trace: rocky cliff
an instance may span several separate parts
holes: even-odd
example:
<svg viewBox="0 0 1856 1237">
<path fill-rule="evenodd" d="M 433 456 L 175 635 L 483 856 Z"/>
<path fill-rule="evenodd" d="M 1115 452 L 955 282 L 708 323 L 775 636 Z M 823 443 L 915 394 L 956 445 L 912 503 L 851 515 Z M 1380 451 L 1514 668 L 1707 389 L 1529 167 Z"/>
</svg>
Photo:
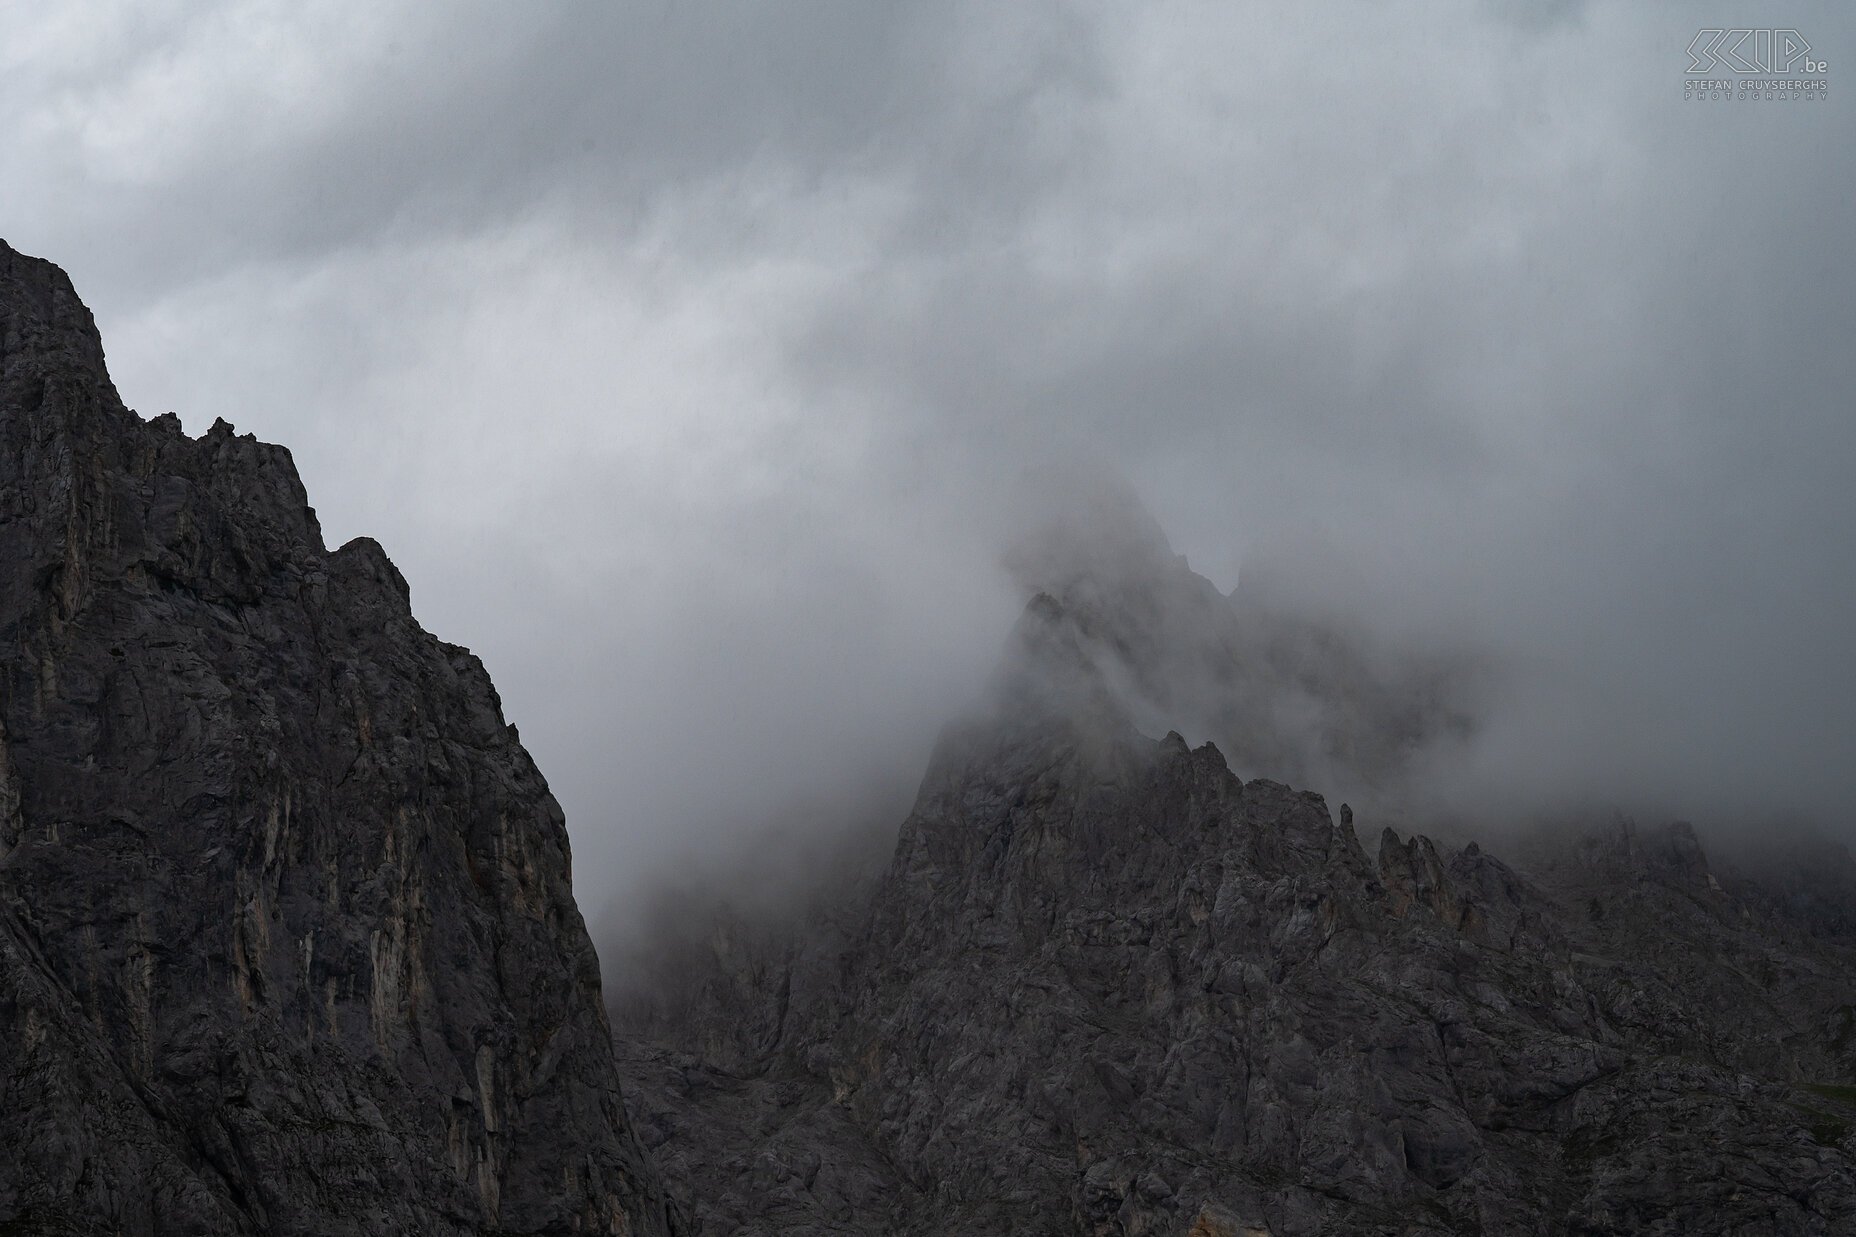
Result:
<svg viewBox="0 0 1856 1237">
<path fill-rule="evenodd" d="M 1856 939 L 1824 913 L 1804 921 L 1751 884 L 1718 876 L 1692 830 L 1608 821 L 1543 841 L 1513 867 L 1479 848 L 1380 831 L 1363 847 L 1349 810 L 1272 780 L 1240 780 L 1216 746 L 1143 735 L 1136 718 L 1165 715 L 1174 681 L 1198 709 L 1218 684 L 1254 682 L 1268 670 L 1226 663 L 1257 647 L 1216 612 L 1222 598 L 1157 545 L 1139 572 L 1070 572 L 1029 605 L 985 704 L 945 733 L 887 868 L 871 885 L 792 923 L 727 923 L 685 946 L 672 998 L 634 993 L 620 1019 L 635 1111 L 647 1144 L 693 1203 L 701 1232 L 767 1234 L 970 1233 L 1314 1237 L 1318 1234 L 1833 1234 L 1855 1223 Z M 1252 702 L 1230 700 L 1235 742 L 1254 733 Z M 1397 720 L 1397 709 L 1345 713 Z"/>
<path fill-rule="evenodd" d="M 153 1234 L 667 1233 L 671 1216 L 623 1112 L 595 957 L 572 897 L 564 820 L 475 657 L 424 632 L 411 615 L 406 584 L 378 545 L 365 539 L 328 551 L 287 452 L 220 424 L 193 440 L 171 415 L 144 422 L 117 399 L 92 320 L 61 271 L 0 245 L 0 1044 L 0 1232 Z"/>
</svg>

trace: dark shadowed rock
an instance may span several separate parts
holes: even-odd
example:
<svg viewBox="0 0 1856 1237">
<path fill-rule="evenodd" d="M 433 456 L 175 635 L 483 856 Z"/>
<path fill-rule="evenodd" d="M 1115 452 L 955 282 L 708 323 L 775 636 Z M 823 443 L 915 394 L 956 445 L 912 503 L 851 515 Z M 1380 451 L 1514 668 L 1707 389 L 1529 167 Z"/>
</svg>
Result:
<svg viewBox="0 0 1856 1237">
<path fill-rule="evenodd" d="M 327 551 L 288 453 L 219 423 L 196 441 L 169 415 L 144 423 L 117 399 L 91 318 L 60 270 L 0 246 L 0 1043 L 0 1231 L 12 1233 L 259 1234 L 667 1233 L 671 1224 L 662 1194 L 623 1113 L 594 955 L 572 898 L 564 821 L 475 656 L 426 634 L 410 614 L 406 581 L 372 540 Z"/>
</svg>

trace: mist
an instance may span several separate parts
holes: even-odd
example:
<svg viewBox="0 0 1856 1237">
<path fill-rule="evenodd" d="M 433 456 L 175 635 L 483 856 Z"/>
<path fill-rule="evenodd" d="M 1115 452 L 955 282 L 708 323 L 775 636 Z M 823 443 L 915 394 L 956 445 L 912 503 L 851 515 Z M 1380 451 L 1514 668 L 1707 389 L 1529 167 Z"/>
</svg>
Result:
<svg viewBox="0 0 1856 1237">
<path fill-rule="evenodd" d="M 1265 575 L 1285 607 L 1345 626 L 1371 647 L 1487 664 L 1471 739 L 1425 753 L 1428 781 L 1462 818 L 1527 816 L 1596 801 L 1753 832 L 1792 818 L 1848 835 L 1856 716 L 1856 575 L 1855 258 L 1856 122 L 1844 97 L 1765 104 L 1684 100 L 1693 13 L 1627 5 L 871 5 L 819 2 L 710 12 L 676 5 L 197 5 L 183 11 L 91 2 L 0 18 L 0 234 L 66 267 L 98 317 L 118 389 L 145 416 L 173 410 L 196 435 L 218 418 L 292 449 L 332 545 L 365 532 L 395 557 L 426 627 L 479 653 L 568 815 L 587 914 L 617 924 L 654 889 L 739 871 L 748 885 L 800 881 L 899 822 L 939 727 L 979 690 L 1027 596 L 1008 554 L 1076 496 L 1063 477 L 1114 477 L 1221 594 Z M 1840 70 L 1856 23 L 1846 6 L 1745 4 L 1733 22 L 1797 27 Z"/>
</svg>

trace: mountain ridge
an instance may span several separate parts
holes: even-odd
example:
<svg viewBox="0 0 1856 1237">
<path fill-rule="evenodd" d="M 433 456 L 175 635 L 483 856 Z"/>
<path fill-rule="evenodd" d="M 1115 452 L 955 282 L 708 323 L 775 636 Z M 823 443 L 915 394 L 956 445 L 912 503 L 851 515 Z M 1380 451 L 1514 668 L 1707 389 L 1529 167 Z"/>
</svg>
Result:
<svg viewBox="0 0 1856 1237">
<path fill-rule="evenodd" d="M 1600 826 L 1588 839 L 1544 839 L 1518 868 L 1483 850 L 1384 829 L 1375 858 L 1360 844 L 1351 808 L 1264 778 L 1238 779 L 1218 746 L 1142 736 L 1093 657 L 1144 655 L 1102 637 L 1100 597 L 1076 611 L 1046 591 L 1029 601 L 986 703 L 945 732 L 885 872 L 795 924 L 738 925 L 681 958 L 681 1004 L 668 1011 L 643 992 L 614 1012 L 637 1122 L 669 1178 L 690 1196 L 698 1231 L 751 1233 L 1312 1234 L 1711 1232 L 1832 1233 L 1856 1203 L 1847 1093 L 1850 938 L 1804 943 L 1783 921 L 1726 891 L 1688 827 Z"/>
</svg>

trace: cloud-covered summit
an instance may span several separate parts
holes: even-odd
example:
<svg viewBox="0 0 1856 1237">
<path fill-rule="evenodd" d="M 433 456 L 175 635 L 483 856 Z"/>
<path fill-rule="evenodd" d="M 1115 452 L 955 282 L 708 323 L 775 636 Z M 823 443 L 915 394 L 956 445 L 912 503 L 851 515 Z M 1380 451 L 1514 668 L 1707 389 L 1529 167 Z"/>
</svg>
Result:
<svg viewBox="0 0 1856 1237">
<path fill-rule="evenodd" d="M 1299 598 L 1410 642 L 1493 648 L 1531 687 L 1479 743 L 1478 794 L 1643 796 L 1695 817 L 1845 816 L 1856 671 L 1840 651 L 1856 618 L 1854 366 L 1856 271 L 1836 204 L 1856 197 L 1849 105 L 1685 103 L 1680 86 L 1699 16 L 1638 6 L 1224 5 L 464 5 L 128 5 L 95 0 L 0 17 L 0 153 L 8 239 L 66 265 L 98 315 L 124 399 L 201 432 L 218 417 L 292 448 L 333 540 L 373 533 L 405 571 L 426 625 L 481 652 L 572 819 L 582 886 L 724 850 L 754 821 L 824 797 L 848 765 L 909 783 L 939 725 L 981 681 L 1024 598 L 998 560 L 1017 535 L 1025 473 L 1050 458 L 1105 460 L 1126 476 L 1191 563 L 1224 593 L 1262 565 Z M 1835 64 L 1853 28 L 1846 6 L 1749 4 L 1735 24 L 1796 26 Z"/>
</svg>

